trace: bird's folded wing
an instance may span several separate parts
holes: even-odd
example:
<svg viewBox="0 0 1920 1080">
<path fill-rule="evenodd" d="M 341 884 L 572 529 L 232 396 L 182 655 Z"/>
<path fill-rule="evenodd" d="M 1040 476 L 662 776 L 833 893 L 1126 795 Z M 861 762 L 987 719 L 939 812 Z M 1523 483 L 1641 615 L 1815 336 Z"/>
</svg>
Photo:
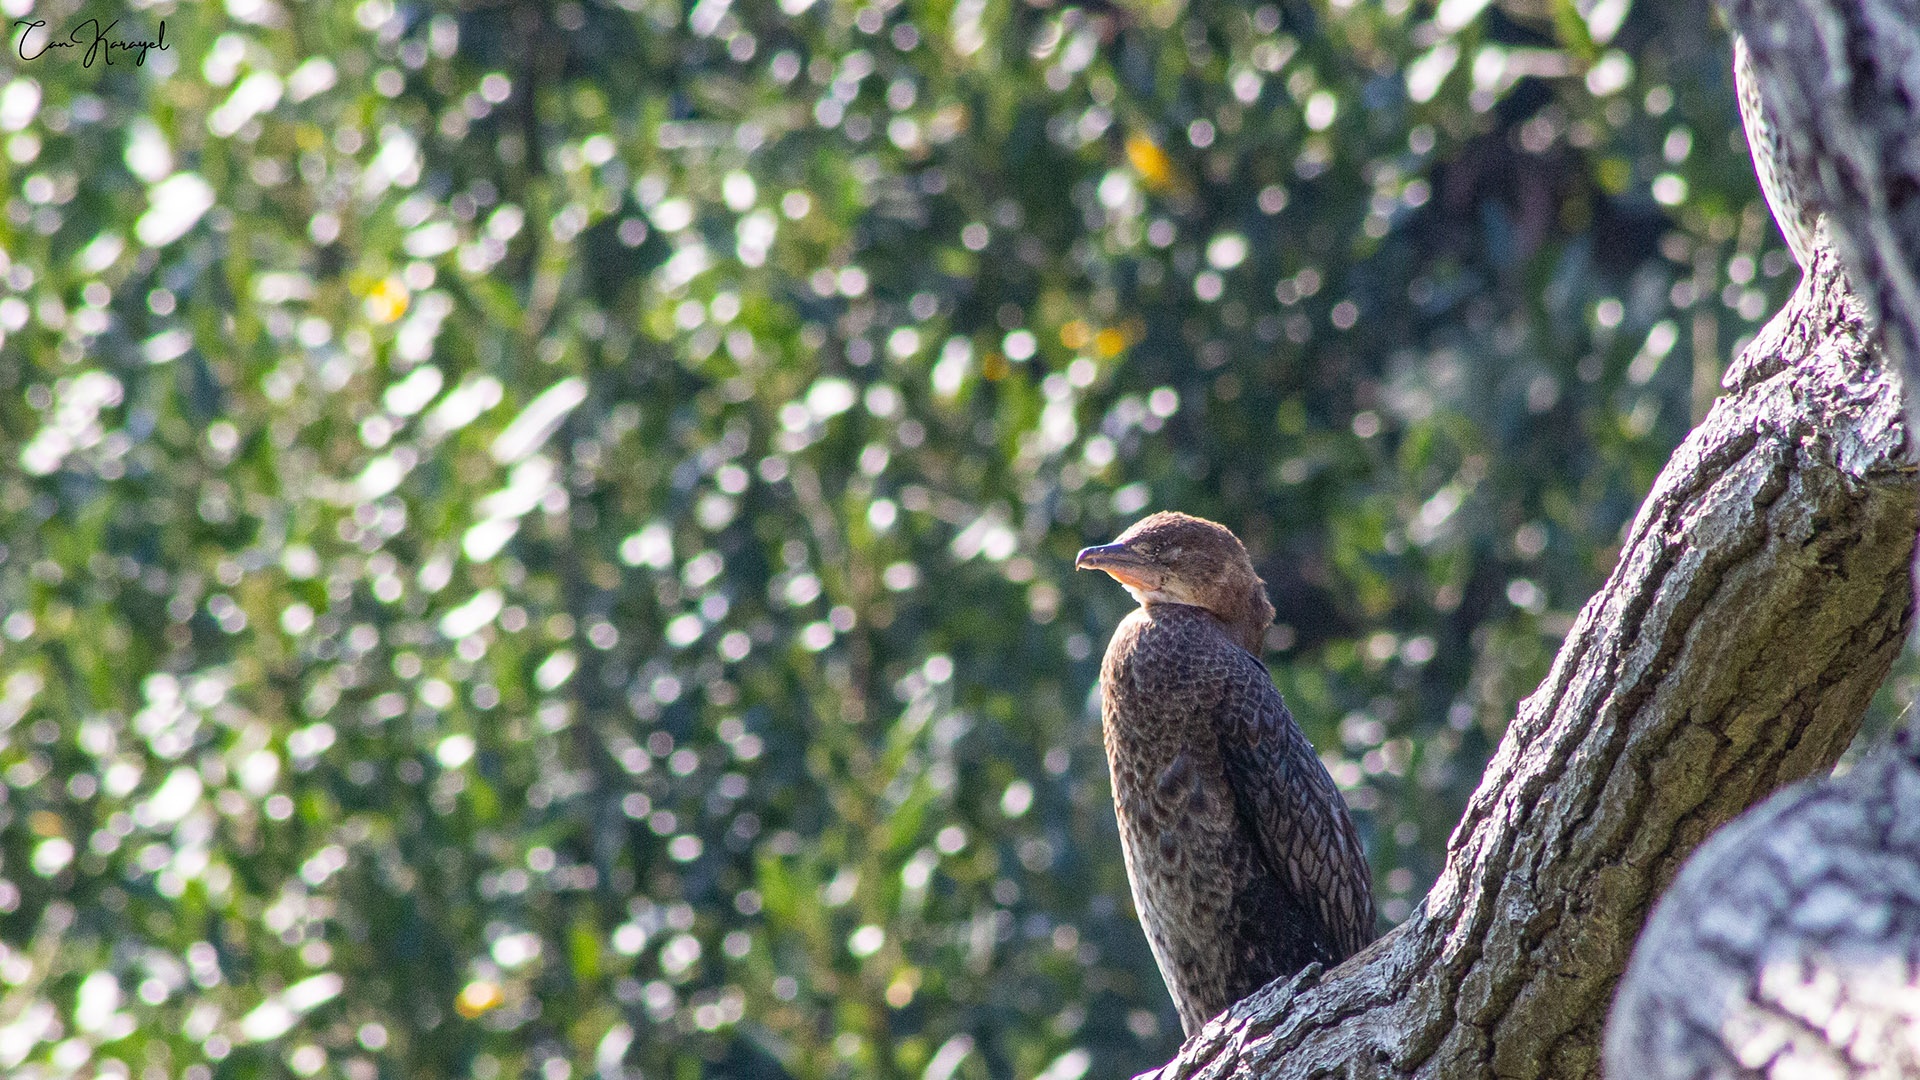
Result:
<svg viewBox="0 0 1920 1080">
<path fill-rule="evenodd" d="M 1336 943 L 1344 960 L 1373 939 L 1374 916 L 1370 873 L 1355 827 L 1331 777 L 1292 718 L 1263 664 L 1244 652 L 1226 681 L 1217 713 L 1225 768 L 1240 814 L 1274 873 L 1320 918 L 1327 938 Z"/>
</svg>

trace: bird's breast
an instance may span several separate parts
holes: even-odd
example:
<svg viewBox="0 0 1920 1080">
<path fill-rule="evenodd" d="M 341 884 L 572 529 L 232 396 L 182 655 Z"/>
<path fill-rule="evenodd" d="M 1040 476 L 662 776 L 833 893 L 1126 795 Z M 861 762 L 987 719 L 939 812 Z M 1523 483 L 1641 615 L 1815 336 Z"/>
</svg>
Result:
<svg viewBox="0 0 1920 1080">
<path fill-rule="evenodd" d="M 1360 851 L 1337 794 L 1258 663 L 1217 618 L 1198 608 L 1161 604 L 1132 612 L 1117 629 L 1102 663 L 1103 728 L 1127 873 L 1143 928 L 1189 1034 L 1222 1009 L 1277 976 L 1298 971 L 1310 961 L 1334 962 L 1353 950 L 1343 930 L 1328 937 L 1326 909 L 1359 910 L 1362 923 L 1370 923 L 1362 864 L 1356 877 L 1340 872 Z M 1325 814 L 1301 816 L 1296 812 L 1303 799 L 1329 801 Z"/>
<path fill-rule="evenodd" d="M 1165 971 L 1176 956 L 1199 957 L 1212 947 L 1231 912 L 1234 895 L 1250 871 L 1253 854 L 1240 829 L 1210 712 L 1218 693 L 1206 680 L 1207 664 L 1193 661 L 1210 644 L 1196 633 L 1210 627 L 1186 625 L 1180 613 L 1158 618 L 1147 608 L 1132 613 L 1117 630 L 1103 665 L 1103 727 L 1114 789 L 1116 815 L 1137 910 Z"/>
</svg>

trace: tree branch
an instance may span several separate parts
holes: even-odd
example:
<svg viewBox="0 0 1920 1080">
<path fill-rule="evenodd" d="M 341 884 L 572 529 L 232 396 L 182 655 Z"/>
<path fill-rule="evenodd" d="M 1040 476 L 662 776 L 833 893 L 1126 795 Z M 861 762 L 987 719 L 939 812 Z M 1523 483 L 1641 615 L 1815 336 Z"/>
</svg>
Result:
<svg viewBox="0 0 1920 1080">
<path fill-rule="evenodd" d="M 1920 926 L 1920 744 L 1908 736 L 1897 750 L 1876 756 L 1844 778 L 1810 782 L 1783 791 L 1714 836 L 1690 861 L 1655 910 L 1622 984 L 1605 1045 L 1609 1075 L 1640 1078 L 1757 1077 L 1786 1074 L 1893 1078 L 1920 1075 L 1920 1019 L 1912 1004 L 1920 990 L 1920 972 L 1911 961 Z"/>
<path fill-rule="evenodd" d="M 1910 590 L 1907 572 L 1919 507 L 1897 380 L 1877 362 L 1865 335 L 1864 309 L 1823 247 L 1794 297 L 1727 373 L 1729 391 L 1672 457 L 1641 509 L 1610 580 L 1582 611 L 1542 686 L 1522 704 L 1452 840 L 1440 879 L 1408 923 L 1328 974 L 1310 971 L 1257 993 L 1197 1034 L 1157 1076 L 1574 1077 L 1597 1075 L 1601 1027 L 1615 983 L 1654 898 L 1705 836 L 1781 785 L 1828 769 L 1848 742 L 1904 639 Z"/>
<path fill-rule="evenodd" d="M 1873 759 L 1853 774 L 1785 790 L 1714 837 L 1687 866 L 1653 915 L 1620 988 L 1605 1047 L 1609 1074 L 1634 1077 L 1905 1076 L 1920 1074 L 1920 1027 L 1911 1005 L 1920 983 L 1912 958 L 1920 933 L 1920 745 L 1909 731 L 1896 751 Z M 1920 4 L 1913 0 L 1726 0 L 1729 19 L 1746 40 L 1754 75 L 1793 170 L 1781 178 L 1817 210 L 1877 321 L 1877 337 L 1907 375 L 1908 387 L 1920 387 L 1920 135 Z M 1920 418 L 1920 401 L 1909 395 L 1907 417 Z"/>
</svg>

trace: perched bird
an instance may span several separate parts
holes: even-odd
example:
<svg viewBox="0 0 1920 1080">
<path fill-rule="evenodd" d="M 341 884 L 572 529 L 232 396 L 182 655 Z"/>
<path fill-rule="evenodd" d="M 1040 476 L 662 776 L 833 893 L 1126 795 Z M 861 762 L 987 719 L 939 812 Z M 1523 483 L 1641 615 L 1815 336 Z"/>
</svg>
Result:
<svg viewBox="0 0 1920 1080">
<path fill-rule="evenodd" d="M 1332 966 L 1363 947 L 1373 937 L 1374 915 L 1369 869 L 1353 823 L 1331 778 L 1288 711 L 1257 654 L 1275 612 L 1242 544 L 1227 527 L 1173 511 L 1140 520 L 1113 543 L 1080 551 L 1075 568 L 1102 570 L 1117 580 L 1142 604 L 1121 622 L 1106 652 L 1101 674 L 1103 726 L 1124 857 L 1134 901 L 1148 941 L 1188 1035 L 1255 989 L 1316 962 Z"/>
</svg>

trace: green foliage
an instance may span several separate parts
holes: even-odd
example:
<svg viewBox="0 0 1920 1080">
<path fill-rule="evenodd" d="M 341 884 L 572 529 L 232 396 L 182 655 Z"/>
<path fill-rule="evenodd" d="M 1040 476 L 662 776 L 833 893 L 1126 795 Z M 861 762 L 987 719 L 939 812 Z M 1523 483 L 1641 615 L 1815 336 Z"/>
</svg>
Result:
<svg viewBox="0 0 1920 1080">
<path fill-rule="evenodd" d="M 1130 910 L 1108 798 L 1093 688 L 1102 643 L 1128 602 L 1109 581 L 1071 575 L 1072 552 L 1163 506 L 1220 518 L 1246 538 L 1275 594 L 1275 677 L 1358 812 L 1389 921 L 1409 915 L 1503 725 L 1612 561 L 1619 532 L 1738 341 L 1781 301 L 1795 273 L 1753 189 L 1719 36 L 1705 5 L 1107 2 L 474 4 L 161 2 L 119 14 L 126 38 L 166 28 L 167 50 L 87 67 L 56 50 L 0 74 L 0 444 L 0 1068 L 15 1076 L 858 1076 L 1121 1076 L 1169 1056 L 1179 1029 Z M 98 11 L 8 0 L 57 33 Z"/>
</svg>

